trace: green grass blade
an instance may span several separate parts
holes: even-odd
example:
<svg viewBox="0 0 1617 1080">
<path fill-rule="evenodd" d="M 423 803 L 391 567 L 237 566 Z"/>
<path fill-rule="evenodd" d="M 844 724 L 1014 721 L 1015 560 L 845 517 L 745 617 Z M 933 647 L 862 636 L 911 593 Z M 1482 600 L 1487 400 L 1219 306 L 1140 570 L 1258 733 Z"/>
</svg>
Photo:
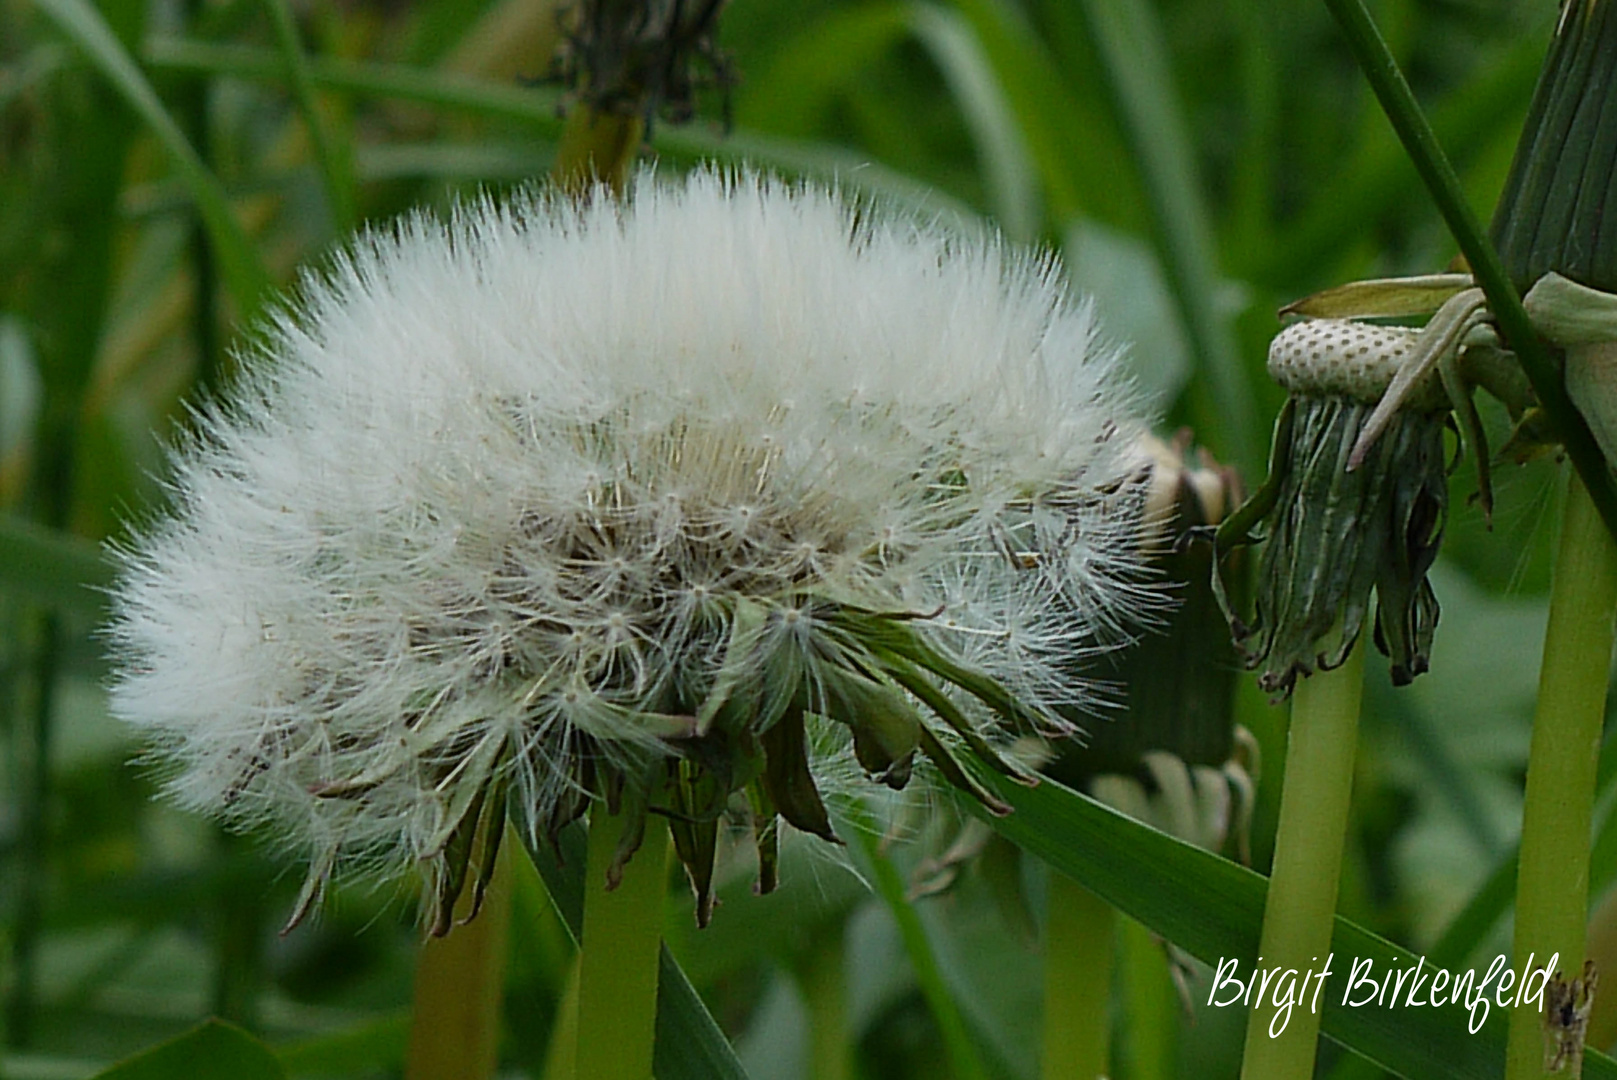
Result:
<svg viewBox="0 0 1617 1080">
<path fill-rule="evenodd" d="M 38 0 L 37 6 L 66 34 L 157 136 L 173 160 L 175 166 L 195 202 L 217 252 L 224 279 L 244 322 L 255 314 L 269 286 L 271 277 L 236 219 L 220 183 L 198 155 L 138 67 L 97 10 L 86 0 Z"/>
<path fill-rule="evenodd" d="M 661 950 L 654 1070 L 658 1080 L 746 1080 L 745 1071 L 698 994 L 665 944 Z"/>
<path fill-rule="evenodd" d="M 1129 175 L 1129 162 L 1098 108 L 1068 83 L 1045 42 L 1016 5 L 1003 0 L 955 0 L 953 5 L 971 26 L 1012 109 L 1044 189 L 1052 230 L 1059 233 L 1082 214 L 1117 224 L 1137 212 L 1133 191 L 1117 177 Z"/>
<path fill-rule="evenodd" d="M 810 177 L 836 183 L 843 190 L 878 196 L 932 215 L 940 214 L 968 228 L 980 225 L 980 218 L 969 208 L 930 187 L 870 161 L 867 156 L 842 148 L 736 130 L 726 137 L 697 125 L 679 127 L 659 126 L 652 141 L 663 158 L 681 165 L 704 160 L 743 163 L 793 176 Z M 485 118 L 519 123 L 547 139 L 559 136 L 563 126 L 556 110 L 561 95 L 551 88 L 521 88 L 443 72 L 386 64 L 310 58 L 309 74 L 316 87 L 363 96 L 404 101 Z M 285 73 L 275 51 L 250 46 L 216 45 L 179 38 L 149 38 L 143 49 L 144 60 L 156 70 L 224 75 L 260 81 L 279 81 Z"/>
<path fill-rule="evenodd" d="M 1035 171 L 1015 114 L 972 28 L 959 14 L 931 3 L 919 2 L 910 6 L 912 31 L 929 52 L 951 90 L 977 148 L 979 165 L 989 197 L 989 208 L 1008 237 L 1024 244 L 1036 239 L 1041 217 Z"/>
<path fill-rule="evenodd" d="M 1031 790 L 981 768 L 978 777 L 1015 809 L 1004 819 L 980 815 L 999 832 L 1199 959 L 1214 965 L 1222 958 L 1239 958 L 1243 975 L 1250 970 L 1257 949 L 1268 884 L 1261 876 L 1234 863 L 1160 833 L 1050 780 Z M 1410 1080 L 1491 1080 L 1499 1075 L 1503 1054 L 1505 1020 L 1494 1007 L 1476 1035 L 1467 1031 L 1468 1015 L 1463 1003 L 1433 1007 L 1346 1007 L 1340 1003 L 1352 961 L 1369 959 L 1377 976 L 1416 965 L 1416 955 L 1337 916 L 1332 945 L 1336 959 L 1321 998 L 1322 1028 L 1327 1037 Z M 1585 1080 L 1617 1080 L 1617 1062 L 1591 1051 L 1585 1061 Z"/>
<path fill-rule="evenodd" d="M 1455 173 L 1386 44 L 1361 0 L 1324 0 L 1343 31 L 1358 62 L 1484 292 L 1503 336 L 1515 353 L 1564 444 L 1607 529 L 1617 537 L 1617 487 L 1601 451 L 1583 419 L 1567 395 L 1559 371 L 1534 330 L 1496 250 L 1486 238 Z"/>
<path fill-rule="evenodd" d="M 520 122 L 552 137 L 559 135 L 564 125 L 557 111 L 561 92 L 549 87 L 522 88 L 440 71 L 393 64 L 317 58 L 307 59 L 308 76 L 315 87 L 368 97 L 408 101 L 490 119 Z M 252 46 L 211 44 L 182 38 L 158 37 L 147 40 L 142 51 L 145 62 L 158 70 L 225 75 L 260 81 L 279 81 L 286 77 L 282 59 L 276 51 Z"/>
<path fill-rule="evenodd" d="M 357 219 L 352 161 L 333 140 L 321 115 L 307 61 L 292 12 L 286 0 L 264 0 L 283 60 L 285 76 L 289 84 L 295 104 L 304 122 L 322 178 L 333 223 L 339 236 L 351 231 Z"/>
<path fill-rule="evenodd" d="M 104 590 L 112 584 L 114 568 L 94 544 L 78 536 L 49 529 L 9 514 L 0 513 L 0 589 L 46 604 L 96 614 L 104 608 L 106 599 Z"/>
<path fill-rule="evenodd" d="M 665 943 L 661 951 L 654 1070 L 657 1080 L 747 1080 L 745 1072 L 730 1045 Z M 581 936 L 586 852 L 584 830 L 576 825 L 564 830 L 559 840 L 560 856 L 529 844 L 526 832 L 522 832 L 525 850 L 539 872 L 575 945 Z"/>
<path fill-rule="evenodd" d="M 1258 411 L 1229 320 L 1219 311 L 1216 295 L 1219 277 L 1213 233 L 1196 179 L 1195 152 L 1173 96 L 1173 82 L 1153 4 L 1084 0 L 1078 4 L 1102 61 L 1105 77 L 1122 127 L 1133 148 L 1144 183 L 1156 241 L 1197 366 L 1190 385 L 1192 412 L 1199 438 L 1224 460 L 1237 463 L 1251 476 L 1261 467 Z"/>
<path fill-rule="evenodd" d="M 1320 270 L 1353 249 L 1369 222 L 1390 207 L 1413 197 L 1420 184 L 1396 140 L 1376 140 L 1352 156 L 1296 216 L 1287 220 L 1262 250 L 1242 248 L 1242 275 L 1267 284 L 1288 295 L 1297 291 L 1297 282 L 1319 280 Z M 1460 154 L 1475 154 L 1501 134 L 1500 128 L 1520 111 L 1520 103 L 1532 91 L 1543 55 L 1541 43 L 1525 38 L 1483 67 L 1476 77 L 1433 105 L 1430 120 L 1442 143 Z"/>
<path fill-rule="evenodd" d="M 919 915 L 908 899 L 906 885 L 897 868 L 878 848 L 876 820 L 857 799 L 850 799 L 839 808 L 847 823 L 846 833 L 861 855 L 876 888 L 896 922 L 919 987 L 942 1037 L 945 1054 L 955 1080 L 987 1080 L 988 1074 L 969 1033 L 963 1016 L 948 987 Z"/>
</svg>

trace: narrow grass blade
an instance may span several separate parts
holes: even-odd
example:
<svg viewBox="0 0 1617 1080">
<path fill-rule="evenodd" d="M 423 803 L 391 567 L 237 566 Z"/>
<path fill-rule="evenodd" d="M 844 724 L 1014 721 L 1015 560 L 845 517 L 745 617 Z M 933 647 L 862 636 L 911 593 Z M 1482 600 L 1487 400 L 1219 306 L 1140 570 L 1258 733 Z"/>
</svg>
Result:
<svg viewBox="0 0 1617 1080">
<path fill-rule="evenodd" d="M 697 125 L 681 127 L 660 124 L 653 137 L 653 145 L 665 160 L 682 165 L 713 160 L 748 164 L 790 176 L 811 177 L 835 183 L 843 190 L 879 196 L 931 215 L 941 215 L 965 229 L 981 228 L 981 219 L 971 209 L 928 186 L 869 161 L 868 157 L 844 148 L 735 130 L 726 136 Z M 519 88 L 450 73 L 386 64 L 310 58 L 309 73 L 316 87 L 362 96 L 398 100 L 490 119 L 516 122 L 548 140 L 559 137 L 563 125 L 557 111 L 560 93 L 550 88 Z M 275 51 L 247 46 L 210 44 L 181 38 L 161 37 L 148 40 L 142 52 L 147 63 L 159 70 L 206 73 L 273 82 L 285 77 Z M 363 156 L 383 152 L 379 149 L 361 149 Z"/>
<path fill-rule="evenodd" d="M 321 115 L 307 61 L 288 0 L 264 0 L 283 60 L 284 70 L 295 104 L 302 118 L 321 173 L 333 223 L 339 235 L 349 233 L 357 220 L 352 159 L 332 138 Z"/>
<path fill-rule="evenodd" d="M 564 124 L 557 111 L 561 92 L 551 88 L 513 86 L 441 71 L 394 64 L 315 58 L 307 59 L 308 76 L 315 87 L 363 96 L 408 101 L 492 119 L 522 122 L 552 137 L 559 135 Z M 160 70 L 216 74 L 263 81 L 278 81 L 286 77 L 282 59 L 276 51 L 252 46 L 213 44 L 181 38 L 160 37 L 147 40 L 142 51 L 145 62 Z"/>
<path fill-rule="evenodd" d="M 218 179 L 203 162 L 133 60 L 89 0 L 38 0 L 37 6 L 66 34 L 157 136 L 170 155 L 197 206 L 217 252 L 223 276 L 243 321 L 255 314 L 269 286 L 271 277 L 236 219 Z"/>
<path fill-rule="evenodd" d="M 1191 382 L 1192 408 L 1200 438 L 1225 460 L 1239 463 L 1251 476 L 1260 467 L 1262 448 L 1257 444 L 1258 412 L 1229 320 L 1219 310 L 1216 294 L 1219 279 L 1215 245 L 1209 217 L 1197 184 L 1194 149 L 1172 93 L 1173 84 L 1153 4 L 1084 0 L 1078 4 L 1099 54 L 1121 126 L 1133 148 L 1144 183 L 1157 246 L 1196 361 L 1196 371 Z"/>
<path fill-rule="evenodd" d="M 1341 27 L 1358 62 L 1484 292 L 1504 338 L 1517 355 L 1544 409 L 1549 415 L 1607 529 L 1617 537 L 1617 490 L 1603 454 L 1585 422 L 1569 399 L 1558 370 L 1538 336 L 1493 245 L 1487 240 L 1455 173 L 1362 0 L 1324 0 Z"/>
<path fill-rule="evenodd" d="M 976 144 L 979 165 L 989 197 L 990 208 L 1007 237 L 1026 244 L 1036 238 L 1041 218 L 1036 174 L 1016 116 L 971 26 L 956 13 L 931 3 L 919 2 L 910 6 L 912 31 L 928 50 L 950 88 Z"/>
<path fill-rule="evenodd" d="M 1117 182 L 1130 171 L 1125 149 L 1119 145 L 1099 108 L 1074 89 L 1057 64 L 1048 44 L 1035 30 L 1020 5 L 1003 0 L 954 0 L 953 5 L 970 25 L 1012 109 L 1043 186 L 1053 230 L 1060 231 L 1081 215 L 1115 223 L 1136 216 L 1139 207 L 1130 185 Z"/>
</svg>

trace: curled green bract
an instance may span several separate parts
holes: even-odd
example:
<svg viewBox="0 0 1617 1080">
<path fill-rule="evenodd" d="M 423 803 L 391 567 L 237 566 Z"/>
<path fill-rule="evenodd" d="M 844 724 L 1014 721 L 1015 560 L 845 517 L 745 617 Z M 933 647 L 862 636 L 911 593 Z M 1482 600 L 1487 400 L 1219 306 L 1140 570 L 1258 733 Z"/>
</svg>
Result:
<svg viewBox="0 0 1617 1080">
<path fill-rule="evenodd" d="M 1348 398 L 1296 396 L 1288 402 L 1277 426 L 1269 476 L 1263 488 L 1219 529 L 1215 541 L 1220 560 L 1213 581 L 1248 669 L 1261 670 L 1259 686 L 1275 696 L 1288 695 L 1298 677 L 1341 665 L 1370 617 L 1370 593 L 1377 593 L 1374 642 L 1391 659 L 1393 682 L 1404 685 L 1427 669 L 1440 606 L 1426 577 L 1440 544 L 1448 507 L 1443 411 L 1398 411 L 1357 468 L 1348 469 L 1349 458 L 1374 405 Z M 1231 609 L 1221 559 L 1235 546 L 1266 539 L 1258 570 L 1254 616 L 1249 624 Z M 1252 530 L 1266 520 L 1261 536 Z"/>
</svg>

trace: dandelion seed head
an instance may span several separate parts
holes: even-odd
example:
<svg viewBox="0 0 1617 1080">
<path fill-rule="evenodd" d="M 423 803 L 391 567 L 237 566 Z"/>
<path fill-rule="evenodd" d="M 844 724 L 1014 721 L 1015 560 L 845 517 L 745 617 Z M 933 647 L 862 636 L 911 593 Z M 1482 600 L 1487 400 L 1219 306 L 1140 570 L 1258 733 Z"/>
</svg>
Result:
<svg viewBox="0 0 1617 1080">
<path fill-rule="evenodd" d="M 199 432 L 175 453 L 173 509 L 129 545 L 115 596 L 113 709 L 153 735 L 179 801 L 243 826 L 269 824 L 323 868 L 335 862 L 437 863 L 491 785 L 510 785 L 510 813 L 537 839 L 575 817 L 605 770 L 643 778 L 705 738 L 745 747 L 795 709 L 831 713 L 872 692 L 920 714 L 868 633 L 892 633 L 985 674 L 1041 711 L 1085 697 L 1054 659 L 1128 626 L 1142 597 L 1131 395 L 1088 305 L 1070 299 L 1056 264 L 808 187 L 702 172 L 679 184 L 642 178 L 629 202 L 576 205 L 544 194 L 462 207 L 445 223 L 421 214 L 359 240 L 276 316 L 225 399 L 202 408 Z M 983 732 L 994 725 L 988 708 L 934 679 Z"/>
</svg>

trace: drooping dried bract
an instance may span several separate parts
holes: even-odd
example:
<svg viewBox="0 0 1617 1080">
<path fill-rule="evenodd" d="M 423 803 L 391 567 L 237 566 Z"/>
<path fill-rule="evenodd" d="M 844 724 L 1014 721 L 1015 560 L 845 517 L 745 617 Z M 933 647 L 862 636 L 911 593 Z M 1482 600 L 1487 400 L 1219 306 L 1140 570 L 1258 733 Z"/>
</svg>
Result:
<svg viewBox="0 0 1617 1080">
<path fill-rule="evenodd" d="M 430 922 L 441 931 L 461 886 L 492 868 L 492 851 L 470 851 L 478 823 L 496 843 L 506 812 L 537 841 L 548 839 L 598 797 L 618 813 L 665 812 L 706 911 L 718 817 L 746 804 L 770 876 L 776 819 L 832 835 L 802 739 L 811 713 L 848 725 L 863 770 L 898 787 L 920 750 L 955 784 L 994 802 L 961 764 L 966 745 L 1006 770 L 994 747 L 1003 734 L 1062 730 L 1050 711 L 1086 694 L 1052 659 L 1114 632 L 1141 593 L 1126 504 L 1138 496 L 1113 352 L 1097 345 L 1090 309 L 1070 302 L 1053 266 L 814 191 L 704 174 L 678 186 L 643 180 L 630 203 L 576 206 L 542 197 L 463 211 L 447 226 L 420 216 L 364 241 L 316 280 L 176 460 L 175 510 L 130 547 L 116 597 L 114 709 L 151 732 L 176 764 L 172 788 L 183 802 L 244 826 L 270 824 L 314 861 L 306 903 L 338 862 L 426 863 Z"/>
</svg>

